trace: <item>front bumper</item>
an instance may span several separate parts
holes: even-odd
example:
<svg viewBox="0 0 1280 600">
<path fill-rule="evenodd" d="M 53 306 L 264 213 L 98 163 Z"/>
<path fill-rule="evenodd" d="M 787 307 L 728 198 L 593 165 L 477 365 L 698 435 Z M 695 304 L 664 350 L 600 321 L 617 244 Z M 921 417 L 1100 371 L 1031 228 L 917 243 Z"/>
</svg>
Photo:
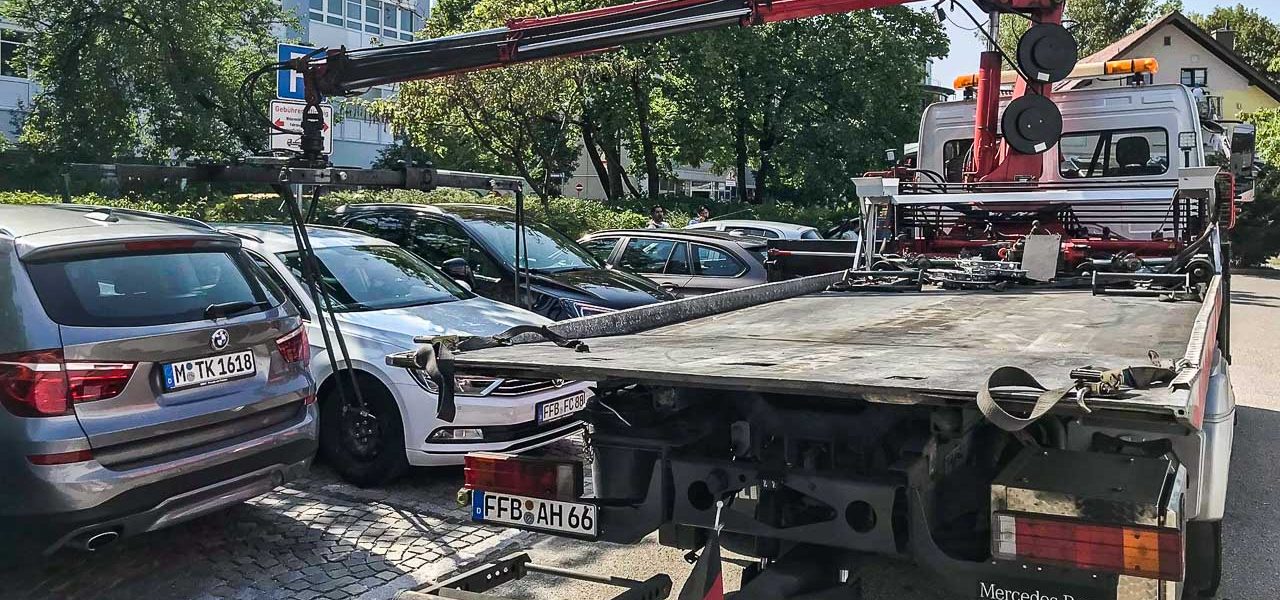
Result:
<svg viewBox="0 0 1280 600">
<path fill-rule="evenodd" d="M 424 444 L 421 450 L 409 450 L 410 463 L 419 466 L 461 465 L 466 454 L 473 452 L 496 452 L 517 454 L 536 449 L 577 434 L 585 429 L 585 423 L 575 418 L 540 426 L 532 422 L 510 426 L 479 426 L 484 432 L 486 440 L 479 442 L 466 441 Z"/>
</svg>

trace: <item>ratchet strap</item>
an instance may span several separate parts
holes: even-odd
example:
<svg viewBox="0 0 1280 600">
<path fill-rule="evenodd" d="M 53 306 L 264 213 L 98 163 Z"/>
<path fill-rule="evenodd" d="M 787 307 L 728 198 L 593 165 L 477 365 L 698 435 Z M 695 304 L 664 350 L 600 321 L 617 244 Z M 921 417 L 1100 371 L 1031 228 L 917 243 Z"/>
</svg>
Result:
<svg viewBox="0 0 1280 600">
<path fill-rule="evenodd" d="M 1087 397 L 1117 397 L 1127 390 L 1143 390 L 1172 381 L 1183 364 L 1160 360 L 1159 355 L 1153 351 L 1149 353 L 1152 364 L 1115 369 L 1101 369 L 1090 366 L 1072 370 L 1069 374 L 1075 383 L 1070 387 L 1051 389 L 1047 388 L 1026 371 L 1018 367 L 1004 366 L 995 370 L 983 384 L 978 393 L 976 402 L 979 410 L 988 421 L 1007 432 L 1017 433 L 1039 420 L 1067 396 L 1074 396 L 1076 404 L 1086 413 L 1092 412 L 1083 400 Z M 1008 412 L 995 401 L 991 390 L 999 388 L 1031 388 L 1041 392 L 1027 417 L 1019 417 Z"/>
<path fill-rule="evenodd" d="M 569 348 L 579 352 L 589 352 L 589 347 L 581 340 L 565 338 L 544 325 L 517 325 L 497 334 L 487 337 L 472 337 L 462 340 L 457 347 L 459 351 L 468 351 L 501 346 L 513 346 L 513 339 L 520 335 L 529 334 L 538 336 L 563 348 Z"/>
</svg>

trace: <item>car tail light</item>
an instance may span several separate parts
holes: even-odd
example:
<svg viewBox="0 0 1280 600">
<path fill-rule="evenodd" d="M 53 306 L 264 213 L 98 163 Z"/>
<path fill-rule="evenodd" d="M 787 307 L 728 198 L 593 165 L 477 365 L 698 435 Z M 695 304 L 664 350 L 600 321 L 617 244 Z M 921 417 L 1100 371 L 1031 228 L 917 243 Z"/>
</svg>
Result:
<svg viewBox="0 0 1280 600">
<path fill-rule="evenodd" d="M 310 357 L 310 352 L 309 341 L 304 327 L 301 326 L 292 332 L 276 340 L 277 347 L 284 360 L 291 363 L 302 362 L 308 361 Z"/>
<path fill-rule="evenodd" d="M 1019 513 L 996 513 L 993 525 L 993 554 L 996 559 L 1020 560 L 1169 581 L 1180 581 L 1183 577 L 1183 540 L 1180 530 L 1153 526 L 1101 524 L 1045 515 L 1031 515 Z"/>
<path fill-rule="evenodd" d="M 27 458 L 29 462 L 35 465 L 47 466 L 68 464 L 88 461 L 93 459 L 93 455 L 91 450 L 80 450 L 76 451 L 48 454 L 29 455 Z"/>
<path fill-rule="evenodd" d="M 506 454 L 486 453 L 470 453 L 465 458 L 465 488 L 468 489 L 564 501 L 575 501 L 582 496 L 582 463 L 575 461 L 563 461 L 529 458 Z"/>
<path fill-rule="evenodd" d="M 64 362 L 62 351 L 54 349 L 25 352 L 0 356 L 0 402 L 13 414 L 25 417 L 41 417 L 66 415 L 71 413 L 72 404 L 105 399 L 117 396 L 124 390 L 135 368 L 135 363 Z"/>
</svg>

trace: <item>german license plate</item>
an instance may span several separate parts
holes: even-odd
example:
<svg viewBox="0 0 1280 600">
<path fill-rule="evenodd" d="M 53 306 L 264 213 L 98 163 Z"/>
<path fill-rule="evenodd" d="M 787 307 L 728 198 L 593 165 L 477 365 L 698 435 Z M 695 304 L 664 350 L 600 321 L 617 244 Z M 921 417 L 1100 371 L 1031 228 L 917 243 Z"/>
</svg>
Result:
<svg viewBox="0 0 1280 600">
<path fill-rule="evenodd" d="M 165 391 L 209 385 L 256 374 L 256 367 L 252 351 L 247 351 L 201 358 L 179 362 L 162 364 Z"/>
<path fill-rule="evenodd" d="M 523 528 L 595 537 L 597 530 L 597 511 L 595 505 L 564 502 L 472 490 L 472 521 L 510 525 Z"/>
<path fill-rule="evenodd" d="M 536 409 L 536 419 L 539 424 L 566 418 L 583 409 L 587 403 L 587 393 L 583 391 L 563 398 L 539 403 Z"/>
</svg>

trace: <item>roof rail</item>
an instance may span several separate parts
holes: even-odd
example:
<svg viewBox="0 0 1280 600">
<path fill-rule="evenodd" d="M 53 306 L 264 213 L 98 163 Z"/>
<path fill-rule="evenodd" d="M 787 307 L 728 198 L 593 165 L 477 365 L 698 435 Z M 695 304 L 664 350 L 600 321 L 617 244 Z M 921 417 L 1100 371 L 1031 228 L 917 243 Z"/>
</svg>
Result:
<svg viewBox="0 0 1280 600">
<path fill-rule="evenodd" d="M 255 242 L 260 244 L 264 243 L 264 240 L 258 236 L 246 233 L 234 231 L 230 231 L 225 229 L 218 229 L 219 232 L 237 237 L 243 239 Z"/>
<path fill-rule="evenodd" d="M 379 208 L 415 208 L 428 210 L 434 212 L 442 212 L 440 208 L 431 204 L 384 202 L 374 202 L 372 203 L 356 203 L 343 205 L 334 210 L 338 212 L 344 212 L 350 209 Z"/>
</svg>

